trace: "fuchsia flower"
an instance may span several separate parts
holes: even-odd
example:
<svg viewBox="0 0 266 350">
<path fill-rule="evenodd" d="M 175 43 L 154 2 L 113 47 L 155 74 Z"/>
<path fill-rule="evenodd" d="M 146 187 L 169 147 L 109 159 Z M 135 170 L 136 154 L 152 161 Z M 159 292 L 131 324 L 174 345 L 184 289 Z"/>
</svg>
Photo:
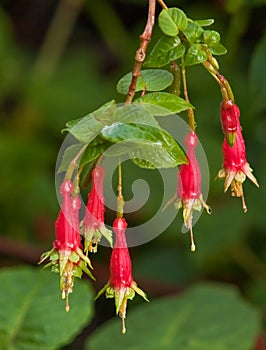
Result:
<svg viewBox="0 0 266 350">
<path fill-rule="evenodd" d="M 81 277 L 83 272 L 93 279 L 94 278 L 87 266 L 87 265 L 92 268 L 90 261 L 82 252 L 82 246 L 80 241 L 79 222 L 79 212 L 81 203 L 78 195 L 73 193 L 73 183 L 69 180 L 64 180 L 60 188 L 60 192 L 62 196 L 62 206 L 55 224 L 56 238 L 53 244 L 53 248 L 51 251 L 44 253 L 41 257 L 41 263 L 48 258 L 50 258 L 50 262 L 45 267 L 52 266 L 52 271 L 60 273 L 60 287 L 62 294 L 62 299 L 66 299 L 66 311 L 69 311 L 68 296 L 72 291 L 74 284 L 74 277 Z"/>
<path fill-rule="evenodd" d="M 201 192 L 201 174 L 198 162 L 196 158 L 195 151 L 198 142 L 198 138 L 195 132 L 191 130 L 187 135 L 185 139 L 185 143 L 187 148 L 187 152 L 188 164 L 182 164 L 179 169 L 177 187 L 177 193 L 175 198 L 176 200 L 175 204 L 178 209 L 183 207 L 183 213 L 184 225 L 190 230 L 191 242 L 191 251 L 195 251 L 196 247 L 195 246 L 192 229 L 193 211 L 194 210 L 200 211 L 203 206 L 209 214 L 211 212 L 210 208 L 204 201 Z"/>
<path fill-rule="evenodd" d="M 232 196 L 238 197 L 242 197 L 242 207 L 244 212 L 248 211 L 245 203 L 242 185 L 246 178 L 246 176 L 259 188 L 258 182 L 252 173 L 252 170 L 247 162 L 246 157 L 246 152 L 245 143 L 243 137 L 239 118 L 240 114 L 239 108 L 235 104 L 230 101 L 224 101 L 221 105 L 221 113 L 225 113 L 224 110 L 226 105 L 231 104 L 232 108 L 227 111 L 231 117 L 236 119 L 236 134 L 235 141 L 231 147 L 228 143 L 225 137 L 222 148 L 223 154 L 224 155 L 223 168 L 219 171 L 218 176 L 220 178 L 225 178 L 224 189 L 225 193 L 228 189 L 231 185 L 231 192 Z"/>
<path fill-rule="evenodd" d="M 92 172 L 92 185 L 90 193 L 88 195 L 88 200 L 86 208 L 86 211 L 82 226 L 83 226 L 83 233 L 85 240 L 84 249 L 85 247 L 85 252 L 97 252 L 97 246 L 100 241 L 102 236 L 104 236 L 112 247 L 112 232 L 105 227 L 104 222 L 104 211 L 105 213 L 103 190 L 103 183 L 105 170 L 103 166 L 96 166 Z"/>
<path fill-rule="evenodd" d="M 115 298 L 116 313 L 122 318 L 122 333 L 126 333 L 125 322 L 127 303 L 128 299 L 132 300 L 135 296 L 135 292 L 142 296 L 147 302 L 148 300 L 146 294 L 138 287 L 132 276 L 132 268 L 131 261 L 127 245 L 125 233 L 127 225 L 125 218 L 116 218 L 113 225 L 113 229 L 116 235 L 116 240 L 115 245 L 112 251 L 110 262 L 110 278 L 107 284 L 101 289 L 96 297 L 97 298 L 105 292 L 107 298 Z"/>
<path fill-rule="evenodd" d="M 222 129 L 228 144 L 232 147 L 234 143 L 236 138 L 237 126 L 237 122 L 239 118 L 240 114 L 240 111 L 237 105 L 235 104 L 230 100 L 224 100 L 221 102 L 220 109 L 220 113 Z"/>
</svg>

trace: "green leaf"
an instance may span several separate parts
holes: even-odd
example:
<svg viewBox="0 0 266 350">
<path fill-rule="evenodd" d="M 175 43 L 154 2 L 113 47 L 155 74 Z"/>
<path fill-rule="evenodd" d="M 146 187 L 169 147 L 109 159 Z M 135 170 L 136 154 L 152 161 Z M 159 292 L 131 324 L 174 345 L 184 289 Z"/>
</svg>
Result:
<svg viewBox="0 0 266 350">
<path fill-rule="evenodd" d="M 113 121 L 115 122 L 128 123 L 140 123 L 149 125 L 157 127 L 159 127 L 158 123 L 151 113 L 145 108 L 139 104 L 133 103 L 134 104 L 127 105 L 117 108 L 113 115 Z"/>
<path fill-rule="evenodd" d="M 159 26 L 163 33 L 169 36 L 176 36 L 179 32 L 180 29 L 181 31 L 185 30 L 187 26 L 188 20 L 184 12 L 181 10 L 177 8 L 170 8 L 168 9 L 163 9 L 160 14 L 159 17 Z"/>
<path fill-rule="evenodd" d="M 107 140 L 114 143 L 118 143 L 115 147 L 111 147 L 106 153 L 106 155 L 113 156 L 128 153 L 131 159 L 140 166 L 151 169 L 160 168 L 167 168 L 174 167 L 187 161 L 185 154 L 180 147 L 168 133 L 162 129 L 143 124 L 131 124 L 115 123 L 110 126 L 103 129 L 102 136 Z M 135 159 L 141 159 L 141 162 Z"/>
<path fill-rule="evenodd" d="M 103 140 L 98 138 L 95 138 L 92 143 L 91 142 L 81 155 L 80 158 L 80 162 L 78 158 L 77 161 L 77 167 L 82 166 L 86 164 L 91 162 L 99 157 L 110 145 L 108 142 L 103 142 Z M 66 150 L 63 155 L 62 160 L 57 172 L 58 174 L 67 170 L 72 160 L 76 157 L 78 153 L 84 145 L 84 144 L 80 143 L 69 146 Z"/>
<path fill-rule="evenodd" d="M 213 44 L 210 46 L 209 47 L 210 52 L 214 55 L 222 55 L 227 53 L 227 49 L 220 43 L 216 43 L 218 44 Z"/>
<path fill-rule="evenodd" d="M 211 30 L 205 30 L 203 34 L 203 39 L 205 44 L 209 46 L 209 45 L 216 44 L 219 42 L 220 42 L 220 35 L 217 31 Z"/>
<path fill-rule="evenodd" d="M 2 269 L 0 273 L 1 284 L 0 299 L 0 348 L 14 350 L 55 350 L 71 342 L 74 338 L 88 322 L 92 319 L 93 313 L 93 293 L 88 282 L 82 282 L 76 279 L 73 294 L 70 295 L 70 312 L 66 313 L 64 307 L 64 303 L 59 296 L 60 294 L 58 276 L 50 272 L 28 267 L 21 267 L 17 268 Z M 86 307 L 84 307 L 84 300 L 86 300 Z"/>
<path fill-rule="evenodd" d="M 66 130 L 72 134 L 77 140 L 83 143 L 89 143 L 99 134 L 102 129 L 104 125 L 99 121 L 95 118 L 93 114 L 89 114 L 89 115 L 82 118 L 79 122 L 72 126 L 65 129 Z"/>
<path fill-rule="evenodd" d="M 188 66 L 189 66 L 201 63 L 207 60 L 207 56 L 206 52 L 202 49 L 202 45 L 200 44 L 193 44 L 188 50 L 188 51 L 185 57 L 185 65 Z"/>
<path fill-rule="evenodd" d="M 197 40 L 198 40 L 204 31 L 202 27 L 198 24 L 194 22 L 189 22 L 188 26 L 187 26 L 186 30 L 183 31 L 183 33 L 191 44 L 192 44 Z"/>
<path fill-rule="evenodd" d="M 116 105 L 115 100 L 111 100 L 103 105 L 93 112 L 88 115 L 93 115 L 94 117 L 99 118 L 103 120 L 105 120 L 107 116 L 108 121 L 110 115 L 113 111 Z M 66 125 L 67 128 L 71 128 L 75 126 L 77 124 L 84 118 L 86 118 L 86 115 L 85 117 L 76 119 L 67 122 Z M 68 129 L 64 129 L 63 131 L 67 130 Z M 106 117 L 103 116 L 107 115 L 106 116 Z"/>
<path fill-rule="evenodd" d="M 202 27 L 209 26 L 213 24 L 214 23 L 214 19 L 207 19 L 203 20 L 194 20 L 194 22 Z"/>
<path fill-rule="evenodd" d="M 86 349 L 90 350 L 107 349 L 112 338 L 112 347 L 118 349 L 132 349 L 136 350 L 149 349 L 157 350 L 166 349 L 207 350 L 229 350 L 234 349 L 249 350 L 254 348 L 254 344 L 260 328 L 260 318 L 258 312 L 243 300 L 235 288 L 222 284 L 211 284 L 205 283 L 192 287 L 183 294 L 154 300 L 149 305 L 143 304 L 134 310 L 128 311 L 127 320 L 127 335 L 122 337 L 120 333 L 121 321 L 117 318 L 108 322 L 90 337 L 86 345 Z"/>
<path fill-rule="evenodd" d="M 173 75 L 169 72 L 165 70 L 154 69 L 141 70 L 141 76 L 138 78 L 136 86 L 136 91 L 140 91 L 144 90 L 151 91 L 159 91 L 163 90 L 172 84 L 173 80 Z M 126 95 L 128 91 L 132 78 L 132 73 L 129 73 L 122 77 L 119 81 L 117 85 L 117 92 Z"/>
<path fill-rule="evenodd" d="M 102 129 L 104 125 L 110 123 L 112 119 L 112 114 L 116 107 L 115 101 L 113 100 L 108 102 L 95 111 L 84 117 L 79 119 L 70 121 L 66 124 L 66 128 L 62 131 L 67 131 L 71 133 L 77 140 L 83 143 L 89 143 L 99 134 Z"/>
<path fill-rule="evenodd" d="M 153 48 L 151 52 L 144 63 L 145 68 L 146 67 L 162 67 L 175 60 L 176 60 L 184 55 L 185 51 L 185 47 L 181 42 L 181 40 L 177 37 L 162 36 Z"/>
<path fill-rule="evenodd" d="M 102 155 L 108 148 L 111 144 L 108 142 L 102 142 L 102 139 L 101 142 L 100 142 L 94 146 L 89 145 L 83 153 L 80 162 L 79 166 L 82 166 L 92 162 L 93 161 Z"/>
<path fill-rule="evenodd" d="M 147 142 L 143 141 L 140 147 L 129 153 L 132 160 L 136 165 L 142 168 L 149 169 L 172 168 L 184 163 L 183 161 L 177 161 L 177 158 L 174 152 L 170 152 L 155 143 Z"/>
<path fill-rule="evenodd" d="M 72 160 L 73 160 L 84 145 L 85 144 L 77 143 L 79 144 L 74 144 L 68 147 L 64 152 L 61 163 L 57 171 L 58 174 L 67 170 Z"/>
<path fill-rule="evenodd" d="M 113 143 L 115 143 L 123 141 L 141 139 L 153 142 L 157 142 L 157 138 L 151 133 L 152 129 L 150 130 L 144 130 L 139 126 L 117 122 L 116 122 L 112 124 L 112 125 L 104 127 L 101 133 L 101 134 L 104 139 Z"/>
<path fill-rule="evenodd" d="M 172 94 L 163 92 L 155 92 L 147 94 L 146 95 L 135 100 L 137 102 L 141 104 L 147 108 L 153 115 L 161 115 L 159 116 L 168 115 L 173 113 L 177 113 L 194 107 L 189 103 L 184 100 L 184 99 Z"/>
<path fill-rule="evenodd" d="M 220 35 L 217 31 L 209 30 L 205 30 L 203 34 L 203 38 L 204 42 L 208 47 L 210 51 L 213 55 L 222 55 L 226 53 L 227 51 L 225 47 L 220 43 Z"/>
<path fill-rule="evenodd" d="M 150 142 L 143 142 L 137 145 L 142 147 L 136 147 L 130 151 L 129 155 L 134 163 L 140 167 L 149 169 L 168 168 L 174 167 L 182 164 L 187 162 L 187 159 L 182 149 L 176 142 L 169 133 L 162 129 L 155 128 L 151 128 L 147 126 L 141 125 L 140 127 L 145 129 L 151 131 L 153 135 L 157 138 L 157 142 L 152 143 Z"/>
<path fill-rule="evenodd" d="M 141 128 L 148 130 L 157 138 L 157 142 L 153 143 L 148 142 L 142 145 L 142 147 L 136 148 L 129 153 L 134 163 L 141 167 L 150 169 L 163 168 L 169 168 L 177 166 L 187 162 L 187 159 L 182 149 L 176 142 L 169 133 L 162 129 L 155 128 L 151 128 L 147 126 L 141 125 Z"/>
</svg>

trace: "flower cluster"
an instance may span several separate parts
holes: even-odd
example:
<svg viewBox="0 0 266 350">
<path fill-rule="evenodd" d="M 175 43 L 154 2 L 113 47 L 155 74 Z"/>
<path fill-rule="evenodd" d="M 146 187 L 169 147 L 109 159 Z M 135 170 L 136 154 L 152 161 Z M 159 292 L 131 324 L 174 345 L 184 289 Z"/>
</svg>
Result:
<svg viewBox="0 0 266 350">
<path fill-rule="evenodd" d="M 218 178 L 224 178 L 224 192 L 231 186 L 231 195 L 242 199 L 243 211 L 247 211 L 243 191 L 243 183 L 247 177 L 258 187 L 258 183 L 246 159 L 246 150 L 240 120 L 240 111 L 234 100 L 233 92 L 226 78 L 219 73 L 219 64 L 213 56 L 213 52 L 220 54 L 227 51 L 220 42 L 220 33 L 203 29 L 213 20 L 195 21 L 187 18 L 183 11 L 176 8 L 168 9 L 162 0 L 163 11 L 159 17 L 159 25 L 164 35 L 151 52 L 148 67 L 161 68 L 169 64 L 172 77 L 168 70 L 165 76 L 160 68 L 154 76 L 165 77 L 165 82 L 160 86 L 161 79 L 153 76 L 152 70 L 146 70 L 141 95 L 138 99 L 138 108 L 130 108 L 136 92 L 138 78 L 143 74 L 142 64 L 146 56 L 146 50 L 151 37 L 155 14 L 155 2 L 149 1 L 149 16 L 145 30 L 140 37 L 140 47 L 136 53 L 131 82 L 128 88 L 124 109 L 118 107 L 112 101 L 84 118 L 82 124 L 69 123 L 66 130 L 72 133 L 83 145 L 67 168 L 65 177 L 60 188 L 62 203 L 55 227 L 56 238 L 52 250 L 43 254 L 40 262 L 50 259 L 46 267 L 50 266 L 54 272 L 58 272 L 60 276 L 60 287 L 62 298 L 66 300 L 66 311 L 69 311 L 68 298 L 73 289 L 75 277 L 81 277 L 84 272 L 93 280 L 91 261 L 87 255 L 97 252 L 99 241 L 106 240 L 112 248 L 110 263 L 110 276 L 107 283 L 95 297 L 99 298 L 103 293 L 108 298 L 114 298 L 116 313 L 122 320 L 122 333 L 126 333 L 125 320 L 128 300 L 132 300 L 136 293 L 148 302 L 146 294 L 138 287 L 132 276 L 132 266 L 126 238 L 127 221 L 124 217 L 124 200 L 122 190 L 122 173 L 120 159 L 120 152 L 125 152 L 142 168 L 167 168 L 180 164 L 177 174 L 177 182 L 175 196 L 166 205 L 174 202 L 177 209 L 182 209 L 184 226 L 190 232 L 191 252 L 196 250 L 193 233 L 193 216 L 204 209 L 210 214 L 211 210 L 204 200 L 202 193 L 202 174 L 196 154 L 198 140 L 194 110 L 189 99 L 186 75 L 186 67 L 201 63 L 215 79 L 219 86 L 223 99 L 220 106 L 220 118 L 224 139 L 222 148 L 223 156 L 223 166 L 218 174 Z M 115 238 L 114 247 L 112 233 L 104 224 L 105 207 L 103 190 L 105 169 L 99 162 L 95 165 L 97 159 L 101 159 L 104 151 L 113 144 L 128 140 L 136 142 L 141 149 L 140 153 L 132 151 L 132 147 L 121 148 L 117 155 L 118 164 L 117 207 L 116 218 L 113 223 L 113 230 Z M 155 117 L 161 113 L 164 105 L 169 108 L 168 114 L 186 111 L 189 128 L 185 137 L 186 161 L 182 151 L 173 138 L 159 126 Z M 81 219 L 79 187 L 79 177 L 87 163 L 90 170 L 94 166 L 91 175 L 91 187 L 87 201 L 85 214 Z M 177 56 L 171 58 L 168 51 L 161 50 L 164 44 L 171 49 L 171 41 L 177 50 Z M 124 85 L 128 84 L 128 76 L 124 76 L 117 85 L 118 91 L 124 90 Z M 67 149 L 62 168 L 66 168 L 66 161 L 73 150 Z M 154 104 L 155 108 L 146 109 L 148 103 Z M 151 160 L 145 161 L 145 154 L 151 155 Z M 88 146 L 88 154 L 83 157 L 82 153 Z M 77 166 L 79 158 L 83 160 L 82 166 Z M 172 25 L 168 26 L 167 20 L 171 18 Z M 170 92 L 162 92 L 167 86 Z M 157 148 L 161 151 L 155 156 Z M 75 169 L 78 175 L 74 178 Z M 151 144 L 154 149 L 151 153 Z M 149 90 L 153 92 L 148 95 Z"/>
<path fill-rule="evenodd" d="M 66 299 L 66 311 L 70 311 L 68 297 L 73 289 L 75 277 L 81 277 L 84 271 L 90 278 L 95 279 L 90 270 L 92 266 L 87 252 L 97 252 L 97 246 L 102 236 L 106 238 L 112 247 L 112 232 L 105 227 L 104 220 L 104 210 L 103 180 L 105 170 L 103 166 L 96 166 L 92 172 L 91 180 L 92 180 L 91 190 L 88 195 L 88 201 L 84 218 L 80 226 L 79 215 L 81 204 L 78 191 L 70 180 L 66 179 L 61 183 L 60 191 L 62 198 L 61 208 L 55 224 L 56 239 L 51 250 L 43 254 L 41 258 L 40 264 L 49 258 L 50 262 L 44 267 L 51 267 L 52 271 L 60 274 L 60 287 L 62 299 Z M 132 300 L 136 293 L 148 301 L 146 295 L 137 285 L 132 276 L 132 267 L 125 234 L 127 224 L 125 219 L 119 217 L 114 220 L 113 228 L 116 238 L 110 261 L 110 279 L 104 288 L 98 293 L 98 297 L 105 292 L 107 298 L 115 298 L 116 313 L 122 318 L 122 332 L 126 333 L 125 322 L 127 303 L 128 299 Z M 81 233 L 84 233 L 84 255 L 81 241 Z M 79 230 L 81 225 L 82 231 Z"/>
</svg>

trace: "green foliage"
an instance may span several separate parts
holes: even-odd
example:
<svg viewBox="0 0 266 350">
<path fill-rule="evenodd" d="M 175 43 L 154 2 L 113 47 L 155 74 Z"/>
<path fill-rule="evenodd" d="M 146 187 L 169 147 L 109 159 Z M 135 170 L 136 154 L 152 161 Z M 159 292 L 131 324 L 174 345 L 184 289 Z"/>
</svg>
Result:
<svg viewBox="0 0 266 350">
<path fill-rule="evenodd" d="M 126 144 L 126 151 L 130 150 L 129 155 L 136 164 L 142 167 L 152 169 L 174 167 L 187 161 L 186 158 L 181 148 L 177 144 L 171 135 L 160 129 L 148 125 L 135 123 L 133 124 L 115 123 L 107 127 L 102 130 L 102 137 L 113 143 L 121 142 L 125 142 L 125 146 L 123 143 L 121 148 L 115 149 L 115 154 L 117 155 L 118 149 L 124 153 Z M 107 155 L 112 154 L 107 152 Z"/>
<path fill-rule="evenodd" d="M 158 123 L 150 111 L 145 108 L 141 105 L 135 104 L 136 103 L 128 105 L 123 105 L 122 107 L 118 107 L 115 111 L 112 118 L 113 122 L 130 123 L 140 123 L 148 125 L 155 127 L 159 127 Z"/>
<path fill-rule="evenodd" d="M 81 163 L 76 166 L 84 165 L 91 162 L 100 156 L 104 152 L 109 156 L 117 156 L 128 152 L 134 162 L 141 167 L 152 169 L 174 167 L 187 161 L 186 158 L 180 147 L 170 135 L 160 127 L 152 113 L 158 114 L 158 109 L 148 108 L 143 107 L 148 101 L 143 103 L 128 105 L 115 108 L 113 104 L 107 104 L 96 111 L 81 119 L 67 123 L 67 129 L 78 141 L 88 144 L 85 155 L 82 156 Z M 184 110 L 190 106 L 186 101 L 176 96 L 170 98 L 170 94 L 159 93 L 156 95 L 150 95 L 151 99 L 149 103 L 159 106 L 161 111 L 165 114 L 165 108 L 169 108 L 167 113 Z M 71 157 L 78 154 L 81 147 L 80 145 L 72 145 L 65 150 L 58 172 L 66 171 L 71 161 Z M 108 152 L 108 148 L 113 144 L 124 143 Z M 141 102 L 144 100 L 140 99 L 137 101 Z M 112 114 L 108 112 L 112 109 Z M 100 139 L 104 140 L 99 142 Z"/>
<path fill-rule="evenodd" d="M 215 22 L 211 19 L 193 21 L 193 20 L 187 18 L 183 11 L 176 8 L 172 8 L 162 10 L 159 16 L 159 27 L 165 35 L 159 39 L 148 56 L 144 66 L 149 67 L 162 67 L 182 57 L 185 57 L 185 65 L 189 66 L 201 63 L 208 60 L 207 50 L 214 55 L 222 55 L 227 52 L 226 48 L 220 43 L 220 35 L 217 31 L 211 30 L 204 30 L 204 26 L 209 26 Z"/>
<path fill-rule="evenodd" d="M 162 36 L 157 43 L 153 48 L 153 49 L 147 58 L 144 64 L 145 67 L 162 67 L 179 58 L 183 56 L 185 52 L 185 46 L 181 44 L 181 40 L 177 37 L 174 37 Z"/>
<path fill-rule="evenodd" d="M 139 103 L 146 108 L 154 115 L 168 115 L 172 113 L 179 113 L 193 107 L 190 103 L 186 102 L 183 98 L 169 93 L 163 92 L 159 92 L 157 93 L 155 92 L 147 94 L 146 95 L 135 100 L 135 101 Z"/>
<path fill-rule="evenodd" d="M 214 23 L 214 19 L 205 19 L 203 20 L 195 20 L 194 23 L 200 25 L 202 27 L 209 26 L 213 24 Z"/>
<path fill-rule="evenodd" d="M 201 44 L 193 44 L 188 50 L 188 51 L 185 58 L 185 65 L 188 66 L 199 64 L 207 60 L 207 54 L 205 50 L 203 49 Z"/>
<path fill-rule="evenodd" d="M 177 8 L 168 8 L 170 9 L 166 9 L 162 10 L 159 16 L 159 25 L 163 33 L 169 36 L 175 36 L 180 32 L 178 31 L 182 31 L 186 29 L 188 20 L 184 12 L 181 10 Z"/>
<path fill-rule="evenodd" d="M 118 334 L 119 320 L 109 322 L 96 332 L 88 342 L 87 349 L 94 350 L 101 348 L 107 348 L 111 338 L 113 346 L 119 349 L 125 348 L 130 349 L 176 349 L 199 350 L 210 348 L 214 350 L 227 350 L 234 349 L 250 350 L 259 329 L 259 313 L 243 300 L 234 288 L 220 284 L 202 284 L 193 287 L 180 296 L 174 296 L 152 301 L 149 305 L 144 305 L 131 312 L 127 320 L 128 329 L 126 337 Z"/>
<path fill-rule="evenodd" d="M 2 269 L 0 276 L 2 285 L 0 295 L 0 316 L 1 320 L 0 329 L 0 348 L 8 350 L 36 349 L 45 350 L 54 350 L 65 344 L 68 344 L 93 317 L 93 293 L 88 282 L 75 281 L 75 292 L 70 297 L 70 303 L 71 307 L 69 313 L 66 313 L 64 309 L 64 301 L 60 300 L 59 293 L 59 283 L 57 276 L 46 271 L 42 271 L 28 267 L 19 267 L 11 269 Z"/>
<path fill-rule="evenodd" d="M 173 81 L 173 77 L 171 73 L 165 70 L 154 69 L 141 70 L 141 76 L 137 79 L 136 92 L 141 90 L 150 91 L 160 91 L 165 89 L 171 85 Z M 117 85 L 117 91 L 122 94 L 127 95 L 128 91 L 132 78 L 132 73 L 129 73 L 122 77 L 119 81 Z"/>
<path fill-rule="evenodd" d="M 204 30 L 198 23 L 191 21 L 188 25 L 185 31 L 183 32 L 185 36 L 188 40 L 190 44 L 194 44 L 196 40 L 198 40 L 204 31 Z"/>
</svg>

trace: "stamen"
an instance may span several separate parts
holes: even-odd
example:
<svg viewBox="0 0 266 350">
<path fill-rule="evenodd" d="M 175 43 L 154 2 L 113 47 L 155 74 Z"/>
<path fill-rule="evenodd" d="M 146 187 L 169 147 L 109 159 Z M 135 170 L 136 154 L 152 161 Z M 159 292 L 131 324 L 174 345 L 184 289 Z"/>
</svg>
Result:
<svg viewBox="0 0 266 350">
<path fill-rule="evenodd" d="M 68 291 L 66 294 L 66 300 L 65 311 L 68 312 L 69 312 L 70 308 L 68 298 Z"/>
<path fill-rule="evenodd" d="M 245 213 L 246 213 L 248 209 L 246 205 L 244 196 L 244 192 L 242 192 L 242 197 L 241 195 L 242 203 L 242 208 L 244 212 Z"/>
<path fill-rule="evenodd" d="M 190 232 L 191 246 L 191 252 L 195 252 L 196 248 L 194 241 L 193 231 L 192 230 L 192 225 L 190 228 Z"/>
<path fill-rule="evenodd" d="M 125 319 L 125 317 L 122 317 L 122 334 L 125 334 L 126 332 Z"/>
<path fill-rule="evenodd" d="M 212 210 L 210 206 L 203 200 L 202 196 L 201 194 L 200 198 L 199 198 L 202 205 L 206 211 L 209 215 L 212 214 Z"/>
</svg>

